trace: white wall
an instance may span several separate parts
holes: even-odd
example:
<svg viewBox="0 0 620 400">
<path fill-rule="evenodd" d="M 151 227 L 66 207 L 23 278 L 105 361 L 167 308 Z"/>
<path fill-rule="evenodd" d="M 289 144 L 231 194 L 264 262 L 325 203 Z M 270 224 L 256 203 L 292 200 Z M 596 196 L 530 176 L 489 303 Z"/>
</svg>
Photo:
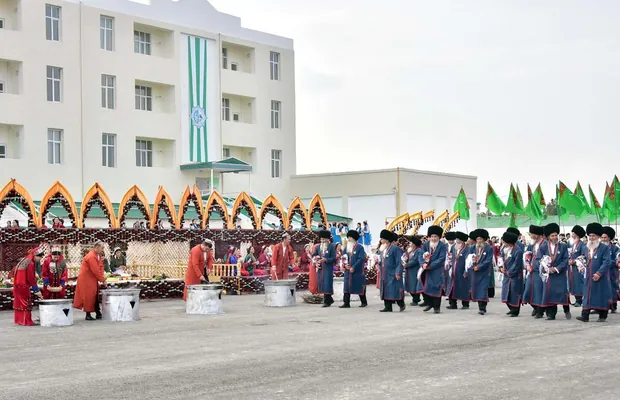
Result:
<svg viewBox="0 0 620 400">
<path fill-rule="evenodd" d="M 407 212 L 411 214 L 415 213 L 420 211 L 424 213 L 433 209 L 433 201 L 432 196 L 428 195 L 407 194 L 406 202 Z"/>
<path fill-rule="evenodd" d="M 365 220 L 368 222 L 372 236 L 372 245 L 378 243 L 380 232 L 385 226 L 385 219 L 386 215 L 396 215 L 396 202 L 395 195 L 371 195 L 369 196 L 351 196 L 348 200 L 348 217 L 353 219 L 350 228 L 355 228 L 358 222 L 362 222 Z"/>
</svg>

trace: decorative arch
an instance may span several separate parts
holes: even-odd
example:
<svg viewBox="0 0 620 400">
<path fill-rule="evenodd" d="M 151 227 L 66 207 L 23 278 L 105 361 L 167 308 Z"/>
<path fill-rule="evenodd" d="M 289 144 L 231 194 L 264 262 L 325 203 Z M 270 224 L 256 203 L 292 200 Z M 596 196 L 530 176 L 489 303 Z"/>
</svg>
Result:
<svg viewBox="0 0 620 400">
<path fill-rule="evenodd" d="M 235 221 L 241 210 L 245 209 L 250 216 L 252 224 L 254 229 L 260 229 L 259 214 L 253 201 L 249 195 L 245 192 L 241 192 L 237 197 L 233 205 L 231 212 L 231 222 L 233 225 Z"/>
<path fill-rule="evenodd" d="M 38 227 L 40 226 L 36 209 L 33 201 L 30 195 L 26 189 L 13 178 L 3 187 L 3 188 L 0 192 L 0 216 L 9 203 L 17 201 L 28 215 L 28 224 Z"/>
<path fill-rule="evenodd" d="M 288 230 L 289 225 L 287 220 L 285 211 L 281 204 L 271 193 L 264 201 L 261 207 L 259 218 L 259 229 L 262 229 L 263 220 L 268 212 L 272 213 L 278 217 L 282 224 L 284 228 L 284 230 Z"/>
<path fill-rule="evenodd" d="M 309 204 L 308 208 L 308 212 L 309 224 L 311 224 L 313 219 L 314 215 L 318 212 L 321 218 L 324 227 L 327 229 L 328 225 L 328 220 L 326 210 L 322 199 L 318 193 L 312 198 Z"/>
<path fill-rule="evenodd" d="M 204 211 L 202 201 L 202 197 L 200 191 L 195 184 L 191 190 L 189 184 L 185 189 L 181 201 L 179 208 L 179 213 L 177 219 L 177 229 L 181 229 L 183 225 L 184 221 L 184 217 L 187 210 L 189 206 L 190 202 L 192 202 L 198 217 L 199 221 L 203 222 Z"/>
<path fill-rule="evenodd" d="M 452 214 L 443 226 L 444 231 L 444 235 L 445 237 L 445 233 L 449 231 L 456 226 L 456 225 L 460 219 L 460 213 L 461 212 L 457 211 L 453 214 Z"/>
<path fill-rule="evenodd" d="M 125 221 L 127 213 L 133 206 L 138 207 L 147 222 L 150 223 L 151 215 L 148 200 L 142 191 L 135 184 L 124 195 L 119 205 L 118 218 L 118 227 L 125 227 Z"/>
<path fill-rule="evenodd" d="M 80 214 L 80 223 L 81 227 L 85 227 L 85 221 L 92 206 L 98 205 L 104 213 L 108 219 L 109 227 L 117 229 L 118 225 L 113 206 L 107 194 L 101 186 L 96 182 L 88 191 L 82 200 Z"/>
<path fill-rule="evenodd" d="M 399 216 L 390 222 L 386 229 L 393 232 L 397 233 L 401 233 L 401 232 L 406 226 L 409 220 L 409 215 L 408 213 L 404 213 Z"/>
<path fill-rule="evenodd" d="M 437 226 L 443 226 L 448 219 L 449 218 L 449 214 L 448 210 L 444 210 L 433 222 L 432 225 Z"/>
<path fill-rule="evenodd" d="M 298 196 L 293 199 L 288 209 L 287 221 L 289 229 L 292 225 L 292 220 L 294 215 L 298 215 L 301 219 L 302 225 L 305 229 L 308 229 L 312 226 L 309 223 L 310 220 L 306 208 L 301 200 Z"/>
<path fill-rule="evenodd" d="M 153 211 L 151 215 L 151 219 L 150 224 L 152 230 L 156 225 L 159 219 L 159 214 L 160 210 L 164 210 L 168 218 L 170 225 L 175 228 L 178 229 L 177 215 L 174 204 L 167 191 L 161 185 L 158 189 L 153 207 Z"/>
<path fill-rule="evenodd" d="M 211 212 L 217 212 L 221 217 L 223 221 L 223 229 L 231 229 L 231 225 L 230 220 L 228 213 L 226 204 L 221 195 L 216 191 L 212 191 L 208 198 L 206 205 L 205 205 L 202 223 L 203 228 L 208 229 L 209 227 L 209 221 Z"/>
<path fill-rule="evenodd" d="M 81 221 L 74 201 L 71 195 L 66 188 L 58 180 L 50 188 L 43 197 L 40 205 L 39 218 L 39 227 L 43 224 L 48 211 L 54 204 L 59 203 L 66 210 L 74 228 L 81 228 Z"/>
</svg>

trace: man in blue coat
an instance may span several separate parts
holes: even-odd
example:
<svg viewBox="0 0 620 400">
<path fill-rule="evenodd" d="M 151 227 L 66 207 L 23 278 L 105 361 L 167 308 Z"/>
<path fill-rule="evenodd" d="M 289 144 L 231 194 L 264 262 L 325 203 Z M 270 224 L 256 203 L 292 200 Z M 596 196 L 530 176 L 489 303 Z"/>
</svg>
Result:
<svg viewBox="0 0 620 400">
<path fill-rule="evenodd" d="M 380 277 L 381 281 L 380 290 L 380 294 L 381 298 L 384 302 L 384 308 L 379 312 L 392 312 L 393 304 L 397 302 L 401 312 L 405 310 L 404 295 L 404 289 L 402 275 L 403 271 L 402 260 L 403 250 L 395 243 L 398 239 L 398 235 L 387 230 L 382 230 L 380 236 L 381 245 L 385 246 L 381 256 L 382 260 Z"/>
<path fill-rule="evenodd" d="M 542 263 L 543 258 L 549 257 L 550 261 L 547 269 L 542 271 L 543 288 L 542 297 L 542 307 L 539 308 L 537 317 L 541 318 L 544 310 L 547 315 L 547 320 L 555 320 L 557 313 L 557 305 L 563 305 L 566 319 L 570 319 L 571 315 L 569 305 L 569 300 L 567 276 L 568 262 L 568 251 L 565 243 L 559 243 L 559 237 L 560 227 L 555 222 L 544 226 L 544 234 L 547 239 L 541 244 L 535 260 L 539 265 L 542 270 L 543 266 Z"/>
<path fill-rule="evenodd" d="M 589 322 L 590 310 L 598 311 L 599 317 L 597 322 L 605 322 L 608 314 L 609 306 L 611 299 L 611 284 L 609 278 L 609 268 L 614 264 L 611 259 L 610 250 L 608 246 L 600 242 L 600 237 L 604 234 L 602 225 L 598 223 L 587 224 L 586 231 L 588 238 L 588 254 L 586 267 L 579 272 L 585 274 L 585 278 L 583 305 L 581 316 L 576 318 L 581 322 Z"/>
<path fill-rule="evenodd" d="M 544 231 L 542 226 L 530 225 L 529 229 L 530 239 L 530 243 L 527 247 L 523 257 L 529 258 L 529 262 L 524 259 L 524 267 L 526 271 L 525 285 L 523 297 L 523 304 L 530 304 L 533 309 L 531 316 L 537 316 L 538 314 L 537 308 L 542 306 L 542 297 L 543 283 L 540 276 L 539 265 L 536 261 L 536 256 L 544 238 Z"/>
<path fill-rule="evenodd" d="M 443 231 L 441 227 L 432 225 L 428 229 L 427 235 L 430 240 L 423 244 L 422 249 L 418 256 L 420 265 L 423 270 L 417 285 L 417 292 L 423 294 L 425 307 L 424 312 L 433 309 L 435 314 L 440 313 L 441 299 L 444 289 L 444 266 L 447 255 L 446 244 L 440 241 Z"/>
<path fill-rule="evenodd" d="M 348 262 L 347 268 L 344 273 L 344 291 L 343 304 L 338 308 L 350 308 L 350 302 L 351 294 L 359 295 L 361 303 L 360 307 L 367 307 L 366 288 L 366 280 L 364 270 L 366 263 L 366 254 L 363 246 L 358 243 L 359 235 L 358 231 L 349 231 L 347 234 L 348 245 L 347 243 L 346 251 Z"/>
<path fill-rule="evenodd" d="M 587 245 L 582 240 L 586 235 L 585 229 L 579 225 L 575 225 L 571 231 L 569 253 L 569 282 L 570 294 L 575 297 L 574 307 L 581 307 L 584 290 L 584 275 L 578 271 L 578 266 L 576 260 L 581 256 L 587 258 L 588 254 Z"/>
<path fill-rule="evenodd" d="M 418 254 L 421 250 L 422 242 L 418 237 L 412 236 L 408 236 L 404 237 L 409 241 L 407 252 L 407 259 L 405 267 L 405 289 L 412 297 L 411 306 L 417 306 L 420 301 L 420 296 L 417 292 L 418 276 L 420 265 Z"/>
<path fill-rule="evenodd" d="M 614 229 L 608 226 L 603 228 L 603 234 L 601 237 L 601 242 L 609 246 L 610 248 L 610 256 L 613 264 L 614 265 L 610 266 L 609 273 L 610 280 L 612 293 L 612 297 L 610 307 L 611 313 L 616 313 L 617 309 L 618 283 L 618 277 L 617 258 L 619 249 L 613 242 L 616 233 Z"/>
<path fill-rule="evenodd" d="M 516 235 L 518 239 L 515 245 L 521 249 L 523 251 L 525 250 L 525 246 L 523 242 L 521 241 L 522 237 L 521 233 L 518 228 L 510 227 L 505 231 Z"/>
<path fill-rule="evenodd" d="M 334 302 L 332 297 L 333 293 L 333 276 L 334 264 L 336 260 L 336 255 L 335 246 L 330 241 L 331 235 L 330 231 L 324 230 L 319 232 L 320 244 L 315 250 L 312 257 L 320 257 L 320 262 L 317 274 L 318 293 L 324 295 L 324 302 L 323 307 L 330 307 Z"/>
<path fill-rule="evenodd" d="M 488 244 L 489 234 L 485 229 L 478 229 L 474 231 L 476 239 L 476 243 L 473 250 L 474 256 L 472 270 L 470 273 L 472 277 L 471 296 L 472 301 L 478 302 L 479 314 L 484 316 L 487 311 L 487 304 L 489 300 L 488 292 L 489 284 L 489 279 L 493 265 L 494 251 L 492 247 Z"/>
<path fill-rule="evenodd" d="M 455 232 L 455 243 L 451 251 L 451 260 L 447 274 L 448 276 L 446 290 L 446 295 L 448 296 L 449 304 L 446 309 L 457 309 L 457 301 L 460 300 L 462 304 L 462 309 L 469 309 L 471 281 L 465 277 L 465 264 L 468 253 L 467 245 L 468 235 L 462 232 Z"/>
<path fill-rule="evenodd" d="M 447 257 L 444 266 L 444 290 L 447 291 L 449 286 L 449 272 L 453 260 L 452 257 L 452 249 L 454 248 L 456 237 L 456 232 L 452 232 L 448 231 L 450 232 L 445 232 L 444 237 L 447 243 L 446 253 Z M 447 297 L 447 292 L 446 295 Z"/>
<path fill-rule="evenodd" d="M 518 317 L 519 315 L 522 296 L 523 284 L 523 251 L 518 245 L 519 237 L 515 232 L 506 231 L 502 237 L 503 245 L 500 255 L 503 259 L 503 267 L 500 268 L 500 273 L 504 274 L 502 285 L 502 302 L 508 306 L 509 310 L 507 314 L 511 317 Z"/>
</svg>

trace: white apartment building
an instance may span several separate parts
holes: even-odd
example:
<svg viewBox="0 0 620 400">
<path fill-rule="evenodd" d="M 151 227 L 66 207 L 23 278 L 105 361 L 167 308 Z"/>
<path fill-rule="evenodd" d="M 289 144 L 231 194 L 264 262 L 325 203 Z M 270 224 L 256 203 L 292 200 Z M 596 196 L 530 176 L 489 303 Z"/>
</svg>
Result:
<svg viewBox="0 0 620 400">
<path fill-rule="evenodd" d="M 197 183 L 205 193 L 213 187 L 228 196 L 245 190 L 260 199 L 272 193 L 286 204 L 290 197 L 289 177 L 295 174 L 295 97 L 293 40 L 243 28 L 239 18 L 219 12 L 205 0 L 0 0 L 0 187 L 14 177 L 29 191 L 35 201 L 40 200 L 51 184 L 59 179 L 78 202 L 94 182 L 100 183 L 114 202 L 119 202 L 129 187 L 136 183 L 152 202 L 159 186 L 163 185 L 176 202 L 186 185 Z"/>
</svg>

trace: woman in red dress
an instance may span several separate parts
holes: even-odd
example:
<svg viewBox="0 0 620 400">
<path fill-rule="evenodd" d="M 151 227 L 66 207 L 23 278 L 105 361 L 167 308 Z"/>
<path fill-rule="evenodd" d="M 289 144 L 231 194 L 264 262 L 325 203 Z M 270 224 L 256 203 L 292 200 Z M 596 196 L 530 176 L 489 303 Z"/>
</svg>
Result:
<svg viewBox="0 0 620 400">
<path fill-rule="evenodd" d="M 51 255 L 44 260 L 42 265 L 43 293 L 44 299 L 65 299 L 66 288 L 65 286 L 68 279 L 68 272 L 66 264 L 60 247 L 52 247 Z"/>
<path fill-rule="evenodd" d="M 263 276 L 267 275 L 270 270 L 271 266 L 271 249 L 266 245 L 262 247 L 262 250 L 258 258 L 258 262 L 257 266 L 254 271 L 254 276 Z"/>
<path fill-rule="evenodd" d="M 14 323 L 23 326 L 31 326 L 35 325 L 32 319 L 32 312 L 33 301 L 31 293 L 31 289 L 37 297 L 42 298 L 35 276 L 35 263 L 40 261 L 44 254 L 42 249 L 38 248 L 31 251 L 28 256 L 22 259 L 13 270 L 14 282 L 13 293 Z"/>
<path fill-rule="evenodd" d="M 309 274 L 308 278 L 309 280 L 308 287 L 309 291 L 313 294 L 318 294 L 318 284 L 317 267 L 312 262 L 309 270 Z M 315 251 L 319 244 L 308 244 L 305 249 L 309 258 L 312 259 L 312 255 Z"/>
</svg>

